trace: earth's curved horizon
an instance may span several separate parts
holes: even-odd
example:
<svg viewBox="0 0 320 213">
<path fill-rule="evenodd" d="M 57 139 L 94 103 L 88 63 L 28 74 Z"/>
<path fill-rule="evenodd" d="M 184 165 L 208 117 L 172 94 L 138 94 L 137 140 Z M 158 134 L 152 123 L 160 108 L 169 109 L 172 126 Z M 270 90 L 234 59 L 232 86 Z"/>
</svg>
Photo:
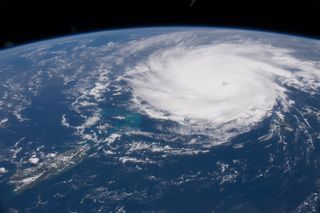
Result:
<svg viewBox="0 0 320 213">
<path fill-rule="evenodd" d="M 219 212 L 318 212 L 320 208 L 320 148 L 320 40 L 272 32 L 215 27 L 179 27 L 169 26 L 109 30 L 51 39 L 0 51 L 0 201 L 9 212 Z"/>
</svg>

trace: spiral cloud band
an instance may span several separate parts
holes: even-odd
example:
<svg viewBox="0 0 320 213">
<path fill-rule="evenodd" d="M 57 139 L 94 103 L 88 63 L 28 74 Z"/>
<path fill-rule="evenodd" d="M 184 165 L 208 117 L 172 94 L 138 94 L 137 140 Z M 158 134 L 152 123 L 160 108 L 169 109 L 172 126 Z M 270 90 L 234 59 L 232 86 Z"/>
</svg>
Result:
<svg viewBox="0 0 320 213">
<path fill-rule="evenodd" d="M 133 91 L 135 98 L 134 102 L 142 112 L 152 117 L 173 120 L 188 128 L 192 132 L 199 132 L 205 134 L 214 133 L 214 130 L 229 132 L 232 128 L 241 131 L 251 127 L 270 114 L 276 105 L 280 103 L 283 109 L 288 107 L 292 104 L 287 95 L 289 86 L 304 90 L 317 88 L 319 80 L 319 65 L 312 62 L 302 60 L 294 56 L 293 50 L 281 48 L 258 42 L 240 41 L 238 42 L 227 42 L 215 44 L 189 45 L 177 44 L 167 48 L 158 49 L 152 53 L 144 60 L 128 72 L 127 79 Z"/>
</svg>

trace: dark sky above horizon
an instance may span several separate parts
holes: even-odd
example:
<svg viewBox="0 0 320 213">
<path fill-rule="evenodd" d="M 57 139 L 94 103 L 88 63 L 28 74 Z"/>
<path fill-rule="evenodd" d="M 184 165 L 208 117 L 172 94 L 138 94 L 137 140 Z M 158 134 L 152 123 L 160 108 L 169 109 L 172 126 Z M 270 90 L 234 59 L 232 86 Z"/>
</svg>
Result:
<svg viewBox="0 0 320 213">
<path fill-rule="evenodd" d="M 145 1 L 141 0 L 137 1 L 132 0 L 96 1 L 98 0 L 84 1 L 71 1 L 66 2 L 52 1 L 35 2 L 27 1 L 8 1 L 3 3 L 1 8 L 0 19 L 1 34 L 0 35 L 0 48 L 3 48 L 39 40 L 71 34 L 119 28 L 150 26 L 179 25 L 198 25 L 232 27 L 255 29 L 302 35 L 312 37 L 320 37 L 319 17 L 320 3 L 302 2 L 296 2 L 292 1 L 287 4 L 286 2 L 258 1 L 253 2 L 224 0 L 226 1 L 195 0 L 191 8 L 191 0 L 186 1 L 176 0 L 153 0 Z"/>
</svg>

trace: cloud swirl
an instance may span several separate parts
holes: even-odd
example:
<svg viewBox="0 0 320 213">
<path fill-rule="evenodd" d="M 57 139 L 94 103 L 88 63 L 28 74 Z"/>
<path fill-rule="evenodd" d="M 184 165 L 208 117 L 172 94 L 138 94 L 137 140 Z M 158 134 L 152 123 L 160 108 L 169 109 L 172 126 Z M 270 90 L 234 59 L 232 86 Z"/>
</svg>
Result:
<svg viewBox="0 0 320 213">
<path fill-rule="evenodd" d="M 134 95 L 134 103 L 139 110 L 151 117 L 171 120 L 175 121 L 188 128 L 192 133 L 197 132 L 203 134 L 215 134 L 217 129 L 221 132 L 230 132 L 231 128 L 240 131 L 249 129 L 269 115 L 278 103 L 284 108 L 288 108 L 293 102 L 287 95 L 289 86 L 303 90 L 318 88 L 319 76 L 319 65 L 309 61 L 305 61 L 294 56 L 293 50 L 273 46 L 257 42 L 240 41 L 238 42 L 227 42 L 215 44 L 195 45 L 173 45 L 168 48 L 161 48 L 154 51 L 144 60 L 139 63 L 127 73 L 127 81 L 131 87 Z"/>
</svg>

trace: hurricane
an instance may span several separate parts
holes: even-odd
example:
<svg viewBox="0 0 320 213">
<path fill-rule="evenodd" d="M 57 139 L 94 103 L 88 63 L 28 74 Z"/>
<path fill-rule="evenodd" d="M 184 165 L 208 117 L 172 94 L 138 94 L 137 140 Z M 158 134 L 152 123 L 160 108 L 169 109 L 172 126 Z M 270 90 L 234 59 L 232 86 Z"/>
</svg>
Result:
<svg viewBox="0 0 320 213">
<path fill-rule="evenodd" d="M 301 89 L 311 89 L 316 86 L 309 81 L 320 79 L 315 74 L 318 68 L 313 62 L 300 60 L 294 56 L 294 50 L 276 47 L 259 42 L 240 41 L 231 43 L 196 45 L 189 44 L 187 45 L 178 43 L 170 47 L 152 52 L 147 59 L 140 62 L 128 73 L 127 80 L 132 88 L 134 96 L 134 102 L 141 111 L 151 117 L 176 121 L 191 133 L 198 133 L 208 135 L 217 135 L 217 130 L 224 138 L 226 133 L 236 129 L 237 134 L 247 130 L 271 114 L 276 107 L 285 112 L 294 102 L 288 98 L 287 93 L 290 93 L 290 87 Z"/>
</svg>

